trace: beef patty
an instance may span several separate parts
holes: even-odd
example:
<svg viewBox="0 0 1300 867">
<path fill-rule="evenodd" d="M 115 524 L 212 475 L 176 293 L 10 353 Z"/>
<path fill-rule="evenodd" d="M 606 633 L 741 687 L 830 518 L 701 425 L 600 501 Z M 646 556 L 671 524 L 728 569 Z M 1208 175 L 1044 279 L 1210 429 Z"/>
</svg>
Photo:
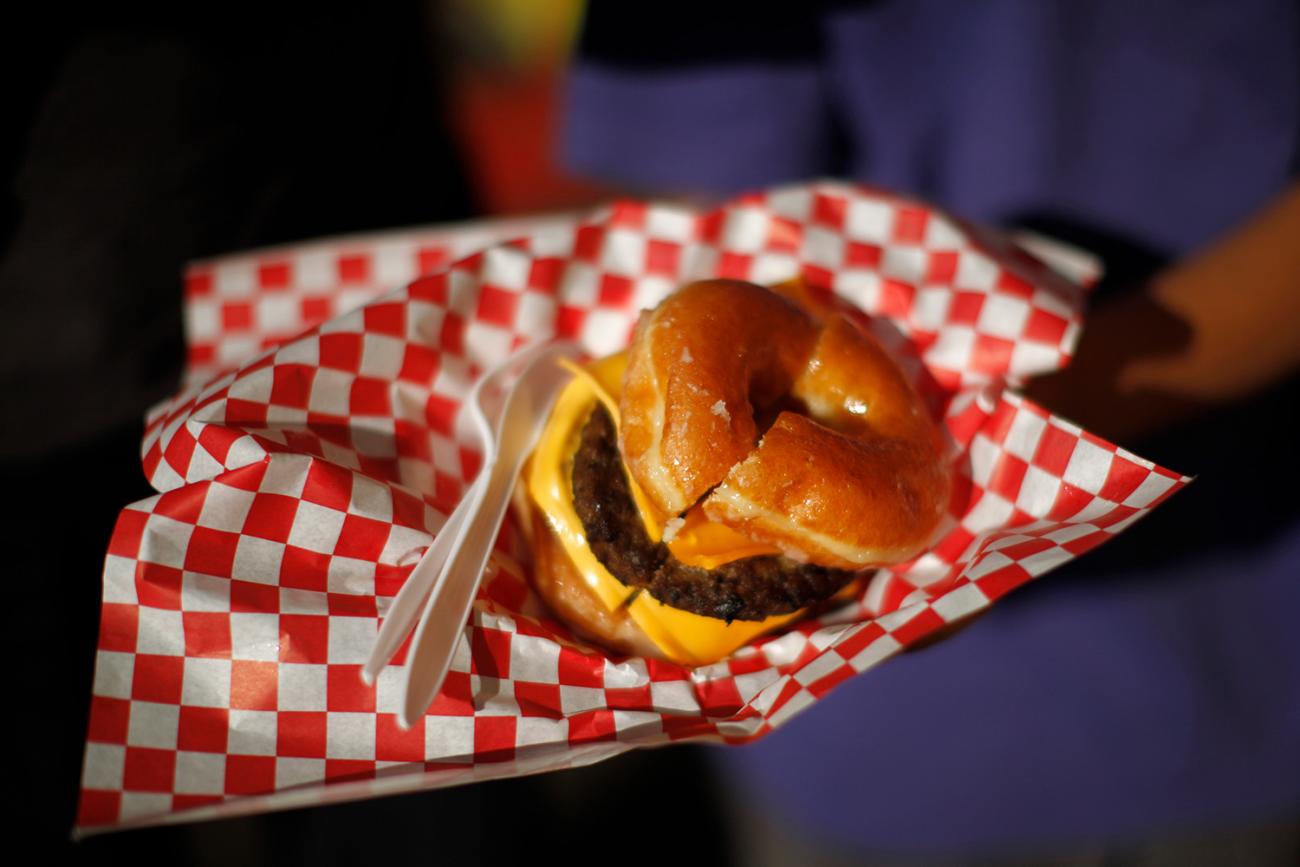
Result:
<svg viewBox="0 0 1300 867">
<path fill-rule="evenodd" d="M 591 549 L 612 575 L 625 585 L 643 589 L 665 605 L 721 620 L 762 620 L 773 615 L 789 613 L 829 598 L 862 572 L 828 568 L 812 564 L 799 563 L 779 555 L 757 556 L 730 562 L 710 570 L 684 564 L 673 556 L 666 544 L 651 541 L 633 499 L 618 447 L 615 425 L 604 406 L 598 405 L 584 426 L 574 461 L 572 481 L 575 507 L 583 525 Z"/>
</svg>

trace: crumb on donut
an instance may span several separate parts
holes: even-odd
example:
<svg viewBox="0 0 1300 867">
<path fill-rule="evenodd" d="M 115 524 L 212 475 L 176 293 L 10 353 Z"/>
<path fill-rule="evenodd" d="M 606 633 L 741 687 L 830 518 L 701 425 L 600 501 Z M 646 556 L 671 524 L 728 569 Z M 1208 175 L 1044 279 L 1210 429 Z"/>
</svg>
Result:
<svg viewBox="0 0 1300 867">
<path fill-rule="evenodd" d="M 673 541 L 682 527 L 685 523 L 685 519 L 681 517 L 675 517 L 666 522 L 662 530 L 662 541 L 667 544 Z"/>
</svg>

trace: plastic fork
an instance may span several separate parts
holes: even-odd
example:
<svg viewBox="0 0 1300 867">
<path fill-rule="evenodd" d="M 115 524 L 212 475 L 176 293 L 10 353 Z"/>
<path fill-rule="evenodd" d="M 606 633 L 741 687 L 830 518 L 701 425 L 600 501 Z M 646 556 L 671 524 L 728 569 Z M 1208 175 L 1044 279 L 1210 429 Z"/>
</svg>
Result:
<svg viewBox="0 0 1300 867">
<path fill-rule="evenodd" d="M 554 363 L 557 358 L 576 356 L 577 350 L 573 344 L 562 343 L 529 348 L 488 372 L 474 388 L 466 405 L 483 445 L 484 462 L 481 471 L 405 583 L 386 616 L 361 676 L 370 684 L 404 640 L 418 614 L 403 685 L 403 712 L 399 720 L 408 727 L 423 714 L 444 681 L 505 512 L 514 480 L 548 414 L 552 400 L 571 375 Z M 494 425 L 490 420 L 486 399 L 513 371 L 524 368 L 508 392 Z"/>
<path fill-rule="evenodd" d="M 545 424 L 553 400 L 572 377 L 571 372 L 553 363 L 558 356 L 576 354 L 575 348 L 566 343 L 536 357 L 510 389 L 496 427 L 495 451 L 484 469 L 487 481 L 474 514 L 462 524 L 456 547 L 435 584 L 413 637 L 403 693 L 403 709 L 399 721 L 408 728 L 424 714 L 445 680 L 495 540 L 509 504 L 516 477 Z"/>
</svg>

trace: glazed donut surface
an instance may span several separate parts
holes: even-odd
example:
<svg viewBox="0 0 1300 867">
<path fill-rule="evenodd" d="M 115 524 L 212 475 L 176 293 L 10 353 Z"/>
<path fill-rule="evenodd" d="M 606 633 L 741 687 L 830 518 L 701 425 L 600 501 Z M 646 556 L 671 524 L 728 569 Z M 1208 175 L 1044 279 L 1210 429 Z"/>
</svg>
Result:
<svg viewBox="0 0 1300 867">
<path fill-rule="evenodd" d="M 793 559 L 839 569 L 856 569 L 905 561 L 922 551 L 946 511 L 950 482 L 941 433 L 899 367 L 877 341 L 838 314 L 821 323 L 783 296 L 749 282 L 717 279 L 687 285 L 641 316 L 634 334 L 620 403 L 622 452 L 632 475 L 657 508 L 677 516 L 702 498 L 707 517 L 778 548 Z M 762 438 L 756 417 L 792 401 L 802 405 L 805 412 L 781 411 Z"/>
<path fill-rule="evenodd" d="M 643 657 L 664 658 L 662 651 L 649 639 L 623 606 L 611 611 L 589 585 L 567 554 L 543 516 L 531 507 L 526 496 L 515 500 L 516 508 L 520 510 L 534 556 L 532 584 L 546 604 L 580 636 L 592 639 L 620 652 Z"/>
</svg>

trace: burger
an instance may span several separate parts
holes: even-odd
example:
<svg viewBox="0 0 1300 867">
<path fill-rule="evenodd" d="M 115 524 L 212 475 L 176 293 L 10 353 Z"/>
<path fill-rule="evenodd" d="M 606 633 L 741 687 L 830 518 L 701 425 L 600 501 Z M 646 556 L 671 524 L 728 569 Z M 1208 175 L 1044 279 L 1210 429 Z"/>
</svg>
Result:
<svg viewBox="0 0 1300 867">
<path fill-rule="evenodd" d="M 534 554 L 533 584 L 544 601 L 578 634 L 621 652 L 696 666 L 717 662 L 748 642 L 855 591 L 857 581 L 878 567 L 907 561 L 924 550 L 947 508 L 949 479 L 940 432 L 896 362 L 867 332 L 834 312 L 799 303 L 809 297 L 788 285 L 778 292 L 748 282 L 718 279 L 688 284 L 639 317 L 629 350 L 573 369 L 573 379 L 559 396 L 516 490 L 515 507 Z"/>
</svg>

